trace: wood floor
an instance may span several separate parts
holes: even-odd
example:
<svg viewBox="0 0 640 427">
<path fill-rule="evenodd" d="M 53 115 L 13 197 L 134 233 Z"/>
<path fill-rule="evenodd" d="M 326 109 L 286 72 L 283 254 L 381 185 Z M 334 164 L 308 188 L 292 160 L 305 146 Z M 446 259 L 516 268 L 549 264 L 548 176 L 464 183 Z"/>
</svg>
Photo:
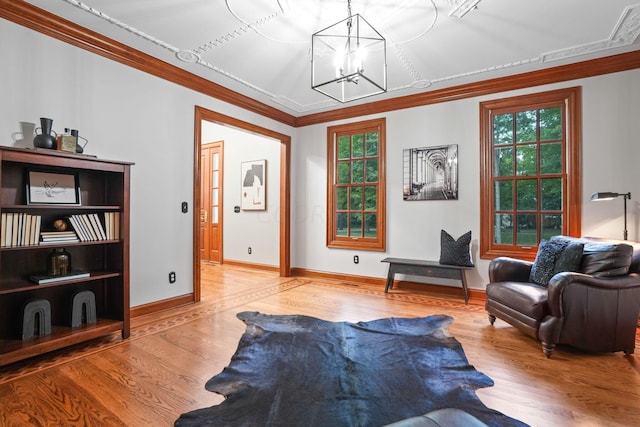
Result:
<svg viewBox="0 0 640 427">
<path fill-rule="evenodd" d="M 270 314 L 304 314 L 336 321 L 363 321 L 386 317 L 413 317 L 441 314 L 451 315 L 455 319 L 448 331 L 462 344 L 471 365 L 494 380 L 495 386 L 478 390 L 477 395 L 488 406 L 534 426 L 638 426 L 640 422 L 640 337 L 636 339 L 636 356 L 626 356 L 622 353 L 599 355 L 585 354 L 565 348 L 557 349 L 552 359 L 545 359 L 538 343 L 499 320 L 491 327 L 480 303 L 464 305 L 461 299 L 439 298 L 413 290 L 384 292 L 382 287 L 307 278 L 280 278 L 274 273 L 248 270 L 239 267 L 203 265 L 203 302 L 161 313 L 134 319 L 131 338 L 125 341 L 113 336 L 22 362 L 0 369 L 0 426 L 171 426 L 181 413 L 221 403 L 221 397 L 204 389 L 204 383 L 227 365 L 244 330 L 244 324 L 235 317 L 236 313 L 249 310 Z"/>
</svg>

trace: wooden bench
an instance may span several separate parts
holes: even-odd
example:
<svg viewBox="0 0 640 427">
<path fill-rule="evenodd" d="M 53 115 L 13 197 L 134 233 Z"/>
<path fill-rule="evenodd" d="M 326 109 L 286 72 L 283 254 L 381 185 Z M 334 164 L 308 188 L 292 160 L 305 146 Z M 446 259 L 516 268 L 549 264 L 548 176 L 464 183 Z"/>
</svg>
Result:
<svg viewBox="0 0 640 427">
<path fill-rule="evenodd" d="M 385 290 L 385 294 L 393 287 L 394 275 L 398 273 L 401 274 L 457 280 L 461 283 L 464 293 L 465 304 L 468 304 L 468 289 L 465 272 L 474 268 L 472 267 L 440 264 L 440 262 L 399 258 L 386 258 L 380 261 L 389 263 L 389 267 Z"/>
</svg>

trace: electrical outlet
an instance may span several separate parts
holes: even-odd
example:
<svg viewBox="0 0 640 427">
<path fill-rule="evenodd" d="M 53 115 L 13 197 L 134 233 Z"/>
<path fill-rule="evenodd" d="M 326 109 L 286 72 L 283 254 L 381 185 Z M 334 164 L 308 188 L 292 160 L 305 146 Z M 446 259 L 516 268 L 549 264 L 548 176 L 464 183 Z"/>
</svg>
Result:
<svg viewBox="0 0 640 427">
<path fill-rule="evenodd" d="M 248 247 L 248 254 L 252 254 L 252 248 L 250 247 Z"/>
<path fill-rule="evenodd" d="M 358 255 L 354 255 L 353 260 L 354 263 L 357 264 L 359 263 L 359 257 Z"/>
<path fill-rule="evenodd" d="M 181 204 L 181 209 L 182 213 L 187 213 L 188 211 L 188 203 L 185 201 L 184 200 Z"/>
<path fill-rule="evenodd" d="M 169 283 L 172 284 L 176 282 L 176 273 L 172 271 L 173 272 L 170 272 L 168 276 L 169 278 Z"/>
</svg>

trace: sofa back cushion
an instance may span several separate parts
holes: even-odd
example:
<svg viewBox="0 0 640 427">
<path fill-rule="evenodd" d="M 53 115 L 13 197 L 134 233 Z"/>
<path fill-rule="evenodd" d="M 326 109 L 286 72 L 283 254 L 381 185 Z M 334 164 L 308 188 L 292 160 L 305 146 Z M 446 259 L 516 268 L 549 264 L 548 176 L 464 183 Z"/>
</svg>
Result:
<svg viewBox="0 0 640 427">
<path fill-rule="evenodd" d="M 549 241 L 568 242 L 582 242 L 584 246 L 581 265 L 578 271 L 582 273 L 600 277 L 616 276 L 628 274 L 634 255 L 634 247 L 622 241 L 593 238 L 577 238 L 565 236 L 554 236 Z"/>
<path fill-rule="evenodd" d="M 624 244 L 592 242 L 585 243 L 581 268 L 581 272 L 598 277 L 618 276 L 627 274 L 633 258 L 633 247 L 629 245 Z"/>
</svg>

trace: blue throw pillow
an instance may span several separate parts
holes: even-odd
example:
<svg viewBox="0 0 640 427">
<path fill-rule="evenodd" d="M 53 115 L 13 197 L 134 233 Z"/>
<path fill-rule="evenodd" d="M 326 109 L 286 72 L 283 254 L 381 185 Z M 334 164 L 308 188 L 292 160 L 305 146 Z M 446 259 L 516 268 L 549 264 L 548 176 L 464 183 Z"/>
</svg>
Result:
<svg viewBox="0 0 640 427">
<path fill-rule="evenodd" d="M 470 248 L 471 238 L 471 231 L 464 234 L 456 240 L 444 230 L 441 230 L 441 245 L 440 264 L 463 266 L 473 267 L 474 265 L 471 258 Z"/>
<path fill-rule="evenodd" d="M 547 286 L 551 278 L 557 273 L 567 271 L 578 271 L 582 257 L 584 245 L 581 243 L 575 243 L 565 240 L 557 240 L 553 239 L 548 241 L 542 240 L 539 245 L 535 261 L 532 267 L 530 275 L 530 281 L 540 285 Z"/>
</svg>

